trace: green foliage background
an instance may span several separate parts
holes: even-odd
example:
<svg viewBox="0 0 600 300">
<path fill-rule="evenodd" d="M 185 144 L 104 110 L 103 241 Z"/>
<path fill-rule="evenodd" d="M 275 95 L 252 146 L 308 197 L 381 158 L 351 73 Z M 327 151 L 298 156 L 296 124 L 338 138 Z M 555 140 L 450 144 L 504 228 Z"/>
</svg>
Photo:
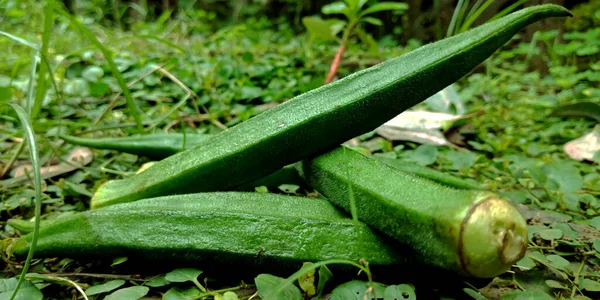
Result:
<svg viewBox="0 0 600 300">
<path fill-rule="evenodd" d="M 301 93 L 322 85 L 338 43 L 334 40 L 315 40 L 302 27 L 301 17 L 318 14 L 323 3 L 316 1 L 251 2 L 237 8 L 238 1 L 181 1 L 173 13 L 152 1 L 113 5 L 113 1 L 72 1 L 66 6 L 107 51 L 110 59 L 63 15 L 57 14 L 47 22 L 48 13 L 38 1 L 0 1 L 0 100 L 29 107 L 36 102 L 40 109 L 32 122 L 42 166 L 63 162 L 73 147 L 57 137 L 63 133 L 94 137 L 129 136 L 137 133 L 170 132 L 217 133 Z M 506 274 L 483 287 L 454 284 L 458 291 L 436 290 L 434 284 L 414 288 L 406 282 L 385 282 L 394 289 L 413 292 L 420 297 L 457 293 L 456 300 L 469 296 L 476 299 L 596 299 L 600 290 L 600 155 L 583 162 L 572 160 L 563 151 L 564 144 L 593 130 L 600 116 L 578 110 L 569 117 L 552 114 L 566 104 L 600 101 L 600 1 L 594 0 L 571 6 L 576 17 L 552 24 L 537 33 L 523 32 L 473 73 L 456 83 L 457 98 L 467 113 L 483 110 L 483 114 L 455 124 L 445 134 L 470 152 L 412 142 L 392 141 L 372 133 L 359 137 L 352 146 L 366 154 L 417 163 L 472 181 L 508 197 L 519 204 L 530 224 L 530 246 L 527 256 Z M 184 274 L 198 274 L 183 282 L 165 280 L 174 274 L 161 270 L 138 277 L 124 276 L 136 270 L 124 257 L 110 261 L 85 262 L 68 259 L 35 260 L 23 289 L 31 299 L 39 299 L 41 292 L 56 299 L 70 298 L 79 285 L 89 295 L 152 295 L 191 299 L 203 295 L 200 287 L 200 271 L 185 269 Z M 94 150 L 94 162 L 82 169 L 43 181 L 43 220 L 86 210 L 94 190 L 103 182 L 135 173 L 149 158 L 106 150 Z M 386 22 L 382 27 L 368 25 L 363 28 L 374 38 L 369 42 L 357 35 L 351 37 L 337 76 L 342 77 L 392 57 L 397 57 L 445 34 L 445 22 L 430 24 L 428 33 L 416 34 L 411 27 L 411 15 L 386 12 L 377 16 Z M 15 183 L 9 172 L 0 179 L 0 193 L 3 237 L 7 238 L 21 235 L 6 219 L 32 219 L 35 194 L 31 179 Z M 29 158 L 22 141 L 23 131 L 17 115 L 6 106 L 0 106 L 0 169 L 28 164 Z M 247 300 L 255 290 L 241 283 L 235 271 L 227 281 L 210 281 L 210 289 L 232 290 Z M 21 262 L 5 261 L 2 297 L 14 287 Z M 364 291 L 364 282 L 350 281 L 338 286 L 338 296 L 348 291 Z M 457 113 L 456 107 L 440 107 L 429 101 L 417 107 L 447 113 Z M 132 107 L 115 76 L 115 67 L 131 91 Z M 287 187 L 269 192 L 307 195 L 313 191 Z M 75 273 L 95 274 L 99 276 L 67 276 Z M 453 12 L 437 7 L 446 17 Z M 140 129 L 132 109 L 139 113 Z M 51 77 L 41 71 L 48 67 Z M 318 274 L 329 274 L 321 267 Z M 433 13 L 423 18 L 436 19 Z"/>
</svg>

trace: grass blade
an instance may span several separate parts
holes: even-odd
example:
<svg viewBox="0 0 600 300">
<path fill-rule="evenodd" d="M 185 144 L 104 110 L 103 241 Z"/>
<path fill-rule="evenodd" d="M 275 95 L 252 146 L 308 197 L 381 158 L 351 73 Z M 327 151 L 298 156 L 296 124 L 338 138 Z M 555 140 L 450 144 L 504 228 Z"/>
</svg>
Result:
<svg viewBox="0 0 600 300">
<path fill-rule="evenodd" d="M 14 300 L 24 280 L 30 265 L 36 247 L 39 231 L 41 211 L 41 179 L 39 158 L 35 138 L 35 134 L 28 115 L 22 107 L 13 103 L 6 103 L 14 109 L 24 128 L 24 136 L 29 146 L 29 154 L 33 171 L 35 194 L 35 219 L 33 235 L 30 249 L 16 287 L 10 299 Z"/>
<path fill-rule="evenodd" d="M 466 18 L 467 10 L 470 5 L 470 0 L 466 0 L 468 1 L 465 1 L 460 11 L 456 22 L 456 26 L 455 30 L 454 34 L 461 32 L 457 30 L 456 31 L 457 28 L 461 28 Z"/>
<path fill-rule="evenodd" d="M 477 0 L 476 2 L 470 9 L 466 16 L 467 19 L 471 17 L 473 14 L 473 13 L 477 11 L 477 10 L 485 0 Z"/>
<path fill-rule="evenodd" d="M 128 87 L 117 66 L 112 58 L 112 53 L 96 38 L 94 34 L 83 25 L 80 21 L 58 5 L 52 0 L 50 2 L 54 3 L 53 7 L 57 13 L 68 19 L 71 24 L 75 27 L 91 42 L 102 52 L 117 82 L 122 90 L 123 95 L 125 96 L 130 113 L 132 114 L 135 120 L 138 130 L 142 133 L 143 127 L 141 116 Z"/>
<path fill-rule="evenodd" d="M 48 82 L 47 78 L 47 73 L 50 71 L 47 64 L 42 63 L 39 70 L 35 100 L 31 108 L 30 113 L 30 118 L 35 119 L 40 111 L 45 97 L 47 92 L 47 88 Z M 49 41 L 53 22 L 54 18 L 53 7 L 53 1 L 48 1 L 45 8 L 44 13 L 44 27 L 42 37 L 42 45 L 39 51 L 40 56 L 47 57 L 48 51 Z M 48 74 L 51 78 L 53 74 Z"/>
<path fill-rule="evenodd" d="M 529 0 L 519 0 L 495 15 L 488 21 L 492 21 L 502 17 L 512 12 L 517 9 L 517 7 L 524 3 L 528 1 Z"/>
<path fill-rule="evenodd" d="M 494 1 L 492 0 L 488 0 L 463 23 L 460 29 L 459 33 L 464 32 L 470 29 L 471 26 L 479 17 Z"/>
<path fill-rule="evenodd" d="M 25 104 L 25 108 L 28 113 L 31 113 L 35 99 L 33 91 L 34 89 L 34 83 L 35 77 L 37 70 L 37 61 L 38 57 L 37 55 L 33 55 L 32 59 L 31 68 L 30 79 L 28 83 L 28 88 L 27 99 Z"/>
<path fill-rule="evenodd" d="M 453 13 L 447 32 L 446 37 L 449 37 L 453 35 L 455 30 L 457 20 L 459 13 L 462 9 L 463 4 L 464 6 L 464 0 L 459 0 L 459 1 Z"/>
</svg>

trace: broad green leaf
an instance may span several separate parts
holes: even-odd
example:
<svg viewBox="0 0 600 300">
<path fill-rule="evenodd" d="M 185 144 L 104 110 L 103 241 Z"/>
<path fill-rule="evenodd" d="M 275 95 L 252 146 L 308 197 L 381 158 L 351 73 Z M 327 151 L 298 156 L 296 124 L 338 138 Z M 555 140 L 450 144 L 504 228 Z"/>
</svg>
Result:
<svg viewBox="0 0 600 300">
<path fill-rule="evenodd" d="M 83 71 L 82 76 L 84 79 L 90 82 L 96 82 L 100 80 L 104 76 L 104 72 L 103 69 L 97 66 L 89 66 Z"/>
<path fill-rule="evenodd" d="M 182 290 L 178 288 L 174 287 L 170 289 L 163 295 L 163 296 L 162 300 L 191 300 L 196 299 L 200 292 L 197 288 L 189 288 Z"/>
<path fill-rule="evenodd" d="M 34 285 L 28 281 L 24 281 L 21 286 L 14 300 L 42 300 L 43 296 L 42 292 Z M 11 297 L 17 285 L 18 279 L 14 278 L 10 278 L 6 279 L 0 279 L 0 300 L 9 300 Z"/>
<path fill-rule="evenodd" d="M 563 161 L 555 161 L 547 164 L 542 167 L 548 178 L 548 181 L 552 181 L 559 185 L 558 187 L 563 193 L 574 192 L 578 190 L 583 187 L 583 178 L 580 174 L 580 171 L 569 162 Z"/>
<path fill-rule="evenodd" d="M 103 82 L 90 82 L 89 85 L 89 92 L 91 97 L 102 97 L 108 95 L 112 92 L 109 85 L 107 83 Z"/>
<path fill-rule="evenodd" d="M 529 257 L 528 256 L 524 256 L 521 260 L 516 263 L 517 266 L 526 269 L 531 269 L 535 267 L 536 265 L 534 261 Z"/>
<path fill-rule="evenodd" d="M 237 300 L 239 299 L 238 295 L 233 292 L 229 291 L 223 294 L 223 300 Z"/>
<path fill-rule="evenodd" d="M 321 10 L 322 14 L 344 14 L 346 15 L 349 11 L 348 12 L 348 7 L 345 2 L 337 1 L 339 2 L 334 2 L 323 6 Z"/>
<path fill-rule="evenodd" d="M 406 284 L 401 284 L 399 285 L 393 285 L 389 286 L 385 289 L 384 296 L 383 300 L 397 300 L 401 299 L 410 300 L 416 300 L 416 295 L 412 287 Z M 379 294 L 377 297 L 381 297 Z"/>
<path fill-rule="evenodd" d="M 361 16 L 382 11 L 397 10 L 407 10 L 408 8 L 408 4 L 404 3 L 394 2 L 379 2 L 381 3 L 377 3 L 370 6 L 360 13 Z"/>
<path fill-rule="evenodd" d="M 352 280 L 354 281 L 347 282 L 336 287 L 331 293 L 330 300 L 373 300 L 375 295 L 371 292 L 367 298 L 366 293 L 369 288 L 368 283 L 362 281 L 356 280 Z M 378 298 L 385 294 L 385 290 L 381 284 L 374 283 L 374 290 Z"/>
<path fill-rule="evenodd" d="M 471 168 L 474 164 L 477 157 L 476 153 L 470 152 L 453 151 L 446 152 L 446 158 L 452 162 L 451 170 L 455 170 L 466 169 Z"/>
<path fill-rule="evenodd" d="M 583 295 L 576 295 L 576 296 L 570 299 L 571 300 L 593 300 L 593 299 Z"/>
<path fill-rule="evenodd" d="M 562 197 L 562 203 L 565 207 L 568 210 L 578 212 L 580 211 L 580 204 L 579 200 L 580 198 L 578 194 L 570 192 L 571 193 L 565 193 Z"/>
<path fill-rule="evenodd" d="M 128 257 L 117 257 L 115 258 L 114 258 L 112 263 L 111 266 L 112 267 L 116 266 L 117 265 L 121 264 L 127 261 L 128 259 Z"/>
<path fill-rule="evenodd" d="M 541 231 L 540 230 L 539 234 L 542 239 L 550 241 L 562 238 L 563 234 L 563 232 L 559 229 L 546 229 Z"/>
<path fill-rule="evenodd" d="M 85 292 L 88 296 L 109 292 L 120 287 L 124 284 L 125 284 L 125 280 L 119 280 L 121 279 L 117 280 L 112 280 L 102 284 L 93 286 L 87 289 Z"/>
<path fill-rule="evenodd" d="M 114 292 L 105 297 L 104 300 L 137 300 L 145 296 L 149 292 L 149 288 L 144 286 L 134 286 L 122 289 L 121 289 Z"/>
<path fill-rule="evenodd" d="M 600 253 L 600 239 L 597 240 L 596 239 L 593 243 L 593 246 L 595 250 L 599 253 Z"/>
<path fill-rule="evenodd" d="M 359 10 L 365 5 L 368 0 L 344 0 L 344 2 L 348 5 L 350 13 L 349 18 L 350 18 L 354 17 Z"/>
<path fill-rule="evenodd" d="M 239 93 L 238 99 L 243 100 L 250 100 L 261 97 L 263 94 L 263 89 L 259 87 L 253 86 L 242 86 L 239 91 L 238 93 Z"/>
<path fill-rule="evenodd" d="M 590 225 L 595 228 L 600 230 L 600 216 L 595 216 L 597 217 L 592 218 L 589 222 Z"/>
<path fill-rule="evenodd" d="M 285 281 L 285 278 L 278 277 L 268 274 L 260 274 L 255 278 L 255 282 L 259 297 L 264 299 L 268 296 L 273 300 L 302 300 L 304 299 L 299 289 L 295 285 L 291 284 L 285 287 L 281 292 L 276 295 L 271 295 L 272 292 L 276 290 L 281 283 Z"/>
<path fill-rule="evenodd" d="M 576 50 L 576 54 L 579 56 L 587 56 L 596 54 L 600 53 L 600 47 L 597 45 L 586 45 Z"/>
<path fill-rule="evenodd" d="M 550 263 L 551 266 L 557 269 L 564 269 L 570 265 L 569 261 L 558 255 L 550 254 L 552 255 L 547 255 L 546 258 Z"/>
<path fill-rule="evenodd" d="M 590 292 L 600 292 L 600 282 L 586 278 L 582 280 L 579 286 L 580 289 L 589 291 Z"/>
<path fill-rule="evenodd" d="M 63 92 L 68 95 L 84 97 L 89 95 L 89 83 L 81 78 L 66 81 L 64 86 L 63 88 Z"/>
<path fill-rule="evenodd" d="M 195 281 L 199 275 L 203 273 L 202 271 L 196 269 L 190 268 L 181 268 L 173 270 L 165 275 L 165 279 L 170 282 L 180 282 Z"/>
<path fill-rule="evenodd" d="M 169 283 L 170 282 L 165 279 L 165 276 L 161 276 L 154 278 L 145 283 L 144 285 L 151 287 L 160 287 L 168 285 Z"/>
<path fill-rule="evenodd" d="M 560 229 L 564 235 L 572 239 L 573 240 L 577 240 L 579 234 L 570 227 L 569 224 L 565 223 L 561 223 L 555 222 L 551 224 L 551 227 L 554 229 Z"/>
<path fill-rule="evenodd" d="M 437 147 L 430 145 L 421 145 L 411 152 L 407 151 L 401 153 L 401 155 L 411 159 L 414 162 L 425 166 L 433 164 L 437 160 L 438 152 Z"/>
<path fill-rule="evenodd" d="M 546 284 L 550 287 L 556 289 L 568 289 L 568 287 L 560 282 L 553 280 L 545 280 Z"/>
<path fill-rule="evenodd" d="M 366 2 L 366 0 L 344 0 L 345 3 L 350 7 L 354 8 L 359 6 L 360 4 L 361 6 L 361 2 Z M 364 6 L 364 3 L 363 4 Z"/>
<path fill-rule="evenodd" d="M 343 27 L 338 24 L 346 24 L 340 20 L 324 20 L 318 17 L 305 17 L 301 19 L 303 24 L 307 30 L 315 39 L 327 41 L 328 40 L 335 40 L 337 35 Z"/>
<path fill-rule="evenodd" d="M 377 26 L 382 26 L 383 24 L 383 23 L 380 19 L 373 17 L 362 17 L 360 20 L 360 22 L 363 22 L 371 24 Z"/>
<path fill-rule="evenodd" d="M 543 292 L 534 290 L 528 290 L 526 291 L 518 291 L 512 292 L 506 295 L 501 298 L 503 300 L 554 300 L 554 297 L 551 296 Z"/>
</svg>

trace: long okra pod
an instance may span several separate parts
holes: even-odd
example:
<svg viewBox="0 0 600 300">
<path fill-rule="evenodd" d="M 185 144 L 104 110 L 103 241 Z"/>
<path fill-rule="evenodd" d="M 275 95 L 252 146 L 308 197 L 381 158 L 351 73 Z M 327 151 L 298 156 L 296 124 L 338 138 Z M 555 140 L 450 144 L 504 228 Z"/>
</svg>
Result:
<svg viewBox="0 0 600 300">
<path fill-rule="evenodd" d="M 499 275 L 523 257 L 527 247 L 527 228 L 525 220 L 518 210 L 508 201 L 491 192 L 485 191 L 452 189 L 404 172 L 397 170 L 348 148 L 341 147 L 315 158 L 303 161 L 301 168 L 302 175 L 308 184 L 324 195 L 328 200 L 349 212 L 354 211 L 359 220 L 398 240 L 418 253 L 418 258 L 422 263 L 456 271 L 469 276 L 486 278 Z"/>
<path fill-rule="evenodd" d="M 225 190 L 259 179 L 287 165 L 330 150 L 351 138 L 375 129 L 403 111 L 417 104 L 465 75 L 491 55 L 515 34 L 531 23 L 550 17 L 569 16 L 570 12 L 562 7 L 554 5 L 541 5 L 527 8 L 458 35 L 433 43 L 298 96 L 208 139 L 203 145 L 183 151 L 157 163 L 144 172 L 124 179 L 110 181 L 100 186 L 93 197 L 91 207 L 95 208 L 163 195 Z"/>
</svg>

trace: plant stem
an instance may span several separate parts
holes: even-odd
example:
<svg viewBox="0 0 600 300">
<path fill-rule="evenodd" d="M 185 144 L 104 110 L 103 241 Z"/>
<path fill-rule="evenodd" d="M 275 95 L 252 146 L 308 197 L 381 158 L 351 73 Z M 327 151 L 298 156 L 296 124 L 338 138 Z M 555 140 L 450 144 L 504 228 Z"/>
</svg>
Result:
<svg viewBox="0 0 600 300">
<path fill-rule="evenodd" d="M 193 279 L 192 281 L 198 288 L 199 290 L 200 288 L 201 292 L 205 293 L 207 292 L 206 288 L 203 287 L 197 279 Z"/>
<path fill-rule="evenodd" d="M 342 55 L 345 50 L 349 37 L 352 31 L 356 24 L 357 20 L 355 19 L 350 22 L 344 31 L 340 45 L 337 52 L 331 65 L 330 70 L 325 80 L 324 85 L 332 82 L 338 70 Z"/>
</svg>

